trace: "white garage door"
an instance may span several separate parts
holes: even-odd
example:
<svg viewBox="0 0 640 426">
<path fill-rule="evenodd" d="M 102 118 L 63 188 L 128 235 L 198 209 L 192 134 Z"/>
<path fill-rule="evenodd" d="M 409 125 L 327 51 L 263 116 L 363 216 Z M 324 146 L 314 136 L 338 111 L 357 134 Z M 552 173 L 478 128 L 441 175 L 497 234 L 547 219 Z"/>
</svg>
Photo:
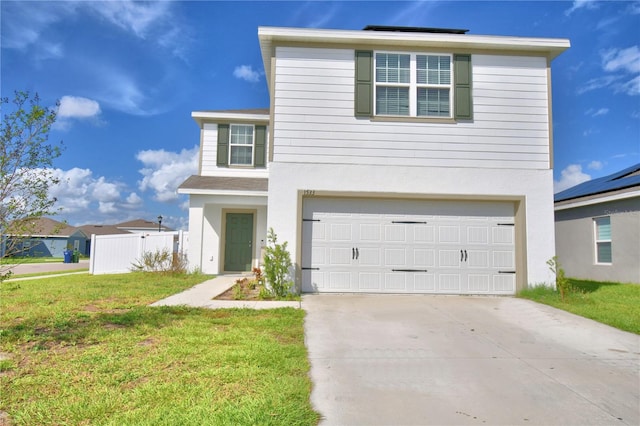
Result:
<svg viewBox="0 0 640 426">
<path fill-rule="evenodd" d="M 306 198 L 303 207 L 302 265 L 303 292 L 427 293 L 462 294 L 515 294 L 514 205 L 508 202 L 384 200 L 361 199 Z"/>
</svg>

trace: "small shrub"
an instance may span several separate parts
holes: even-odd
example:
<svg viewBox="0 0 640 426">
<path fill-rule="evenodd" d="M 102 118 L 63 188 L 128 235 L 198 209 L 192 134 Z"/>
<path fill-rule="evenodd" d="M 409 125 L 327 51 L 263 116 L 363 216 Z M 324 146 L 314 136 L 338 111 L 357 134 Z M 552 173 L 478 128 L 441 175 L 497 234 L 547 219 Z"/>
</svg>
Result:
<svg viewBox="0 0 640 426">
<path fill-rule="evenodd" d="M 131 270 L 141 272 L 152 272 L 172 274 L 178 274 L 187 272 L 188 261 L 185 255 L 180 253 L 173 253 L 166 248 L 162 250 L 157 250 L 154 252 L 144 252 L 141 259 L 136 260 L 132 265 Z"/>
<path fill-rule="evenodd" d="M 258 298 L 261 300 L 268 300 L 273 298 L 273 296 L 271 292 L 266 288 L 263 286 L 261 286 L 259 291 Z"/>
<path fill-rule="evenodd" d="M 556 256 L 547 261 L 549 268 L 556 276 L 556 286 L 559 293 L 562 301 L 565 301 L 565 297 L 571 290 L 571 284 L 569 280 L 565 275 L 565 271 L 562 269 L 560 264 Z"/>
<path fill-rule="evenodd" d="M 289 273 L 289 269 L 292 265 L 290 254 L 287 249 L 287 242 L 280 244 L 277 241 L 277 236 L 272 228 L 270 228 L 267 235 L 267 247 L 265 248 L 264 267 L 264 271 L 272 293 L 277 298 L 283 298 L 287 296 L 293 286 L 293 282 L 288 279 Z"/>
<path fill-rule="evenodd" d="M 245 294 L 242 287 L 242 284 L 238 282 L 237 281 L 233 288 L 233 296 L 234 300 L 241 300 L 246 298 Z"/>
</svg>

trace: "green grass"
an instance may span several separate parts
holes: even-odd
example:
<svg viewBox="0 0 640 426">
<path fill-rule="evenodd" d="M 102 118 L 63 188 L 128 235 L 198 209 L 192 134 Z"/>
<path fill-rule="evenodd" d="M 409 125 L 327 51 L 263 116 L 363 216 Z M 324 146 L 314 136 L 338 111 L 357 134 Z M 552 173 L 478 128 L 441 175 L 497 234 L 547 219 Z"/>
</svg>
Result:
<svg viewBox="0 0 640 426">
<path fill-rule="evenodd" d="M 520 292 L 518 296 L 552 306 L 627 331 L 640 334 L 640 285 L 570 279 L 572 289 L 562 302 L 558 292 L 547 287 L 536 287 Z"/>
<path fill-rule="evenodd" d="M 1 263 L 4 264 L 22 264 L 43 263 L 62 263 L 64 259 L 55 257 L 5 257 L 7 258 L 2 258 Z"/>
<path fill-rule="evenodd" d="M 82 272 L 89 272 L 89 268 L 80 268 L 78 269 L 65 270 L 57 271 L 50 271 L 37 273 L 21 274 L 12 274 L 8 279 L 23 278 L 49 276 L 59 275 L 66 274 Z"/>
<path fill-rule="evenodd" d="M 6 412 L 15 425 L 91 424 L 96 425 L 194 425 L 211 424 L 310 425 L 318 423 L 318 414 L 313 411 L 309 401 L 311 386 L 303 334 L 304 311 L 290 308 L 264 311 L 244 310 L 214 310 L 177 307 L 147 307 L 149 303 L 190 287 L 207 277 L 190 275 L 170 276 L 137 273 L 105 276 L 74 275 L 37 280 L 3 283 L 0 287 L 0 376 L 0 411 Z"/>
</svg>

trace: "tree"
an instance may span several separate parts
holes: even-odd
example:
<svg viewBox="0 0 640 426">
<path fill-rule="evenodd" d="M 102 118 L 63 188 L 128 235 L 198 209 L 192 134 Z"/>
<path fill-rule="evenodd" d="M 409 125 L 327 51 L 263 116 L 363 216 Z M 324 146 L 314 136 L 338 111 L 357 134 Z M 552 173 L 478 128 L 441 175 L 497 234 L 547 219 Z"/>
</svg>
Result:
<svg viewBox="0 0 640 426">
<path fill-rule="evenodd" d="M 4 248 L 3 256 L 16 255 L 20 245 L 16 243 L 16 239 L 7 240 L 6 234 L 25 236 L 33 235 L 34 229 L 34 220 L 46 215 L 55 214 L 54 207 L 56 200 L 49 196 L 49 188 L 58 182 L 52 170 L 53 160 L 61 155 L 61 144 L 52 144 L 48 142 L 49 133 L 56 118 L 58 104 L 53 108 L 43 107 L 37 94 L 31 96 L 29 92 L 16 91 L 12 102 L 7 98 L 0 99 L 0 107 L 2 111 L 2 122 L 0 132 L 0 231 Z M 10 266 L 0 265 L 0 282 L 10 274 Z"/>
</svg>

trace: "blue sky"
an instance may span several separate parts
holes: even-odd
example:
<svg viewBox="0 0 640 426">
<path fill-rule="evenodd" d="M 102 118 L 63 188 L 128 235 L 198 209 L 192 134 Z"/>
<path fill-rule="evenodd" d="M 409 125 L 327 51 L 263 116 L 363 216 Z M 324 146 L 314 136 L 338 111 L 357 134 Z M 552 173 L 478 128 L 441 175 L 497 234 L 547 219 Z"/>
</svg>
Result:
<svg viewBox="0 0 640 426">
<path fill-rule="evenodd" d="M 640 161 L 640 1 L 508 1 L 324 2 L 216 2 L 47 1 L 1 1 L 1 95 L 11 97 L 14 90 L 38 92 L 45 106 L 61 102 L 57 123 L 49 138 L 63 141 L 65 150 L 54 166 L 62 183 L 51 190 L 62 210 L 58 217 L 74 225 L 90 223 L 115 223 L 138 218 L 153 220 L 161 213 L 167 226 L 187 229 L 188 199 L 175 193 L 176 187 L 197 170 L 199 128 L 189 115 L 195 110 L 234 109 L 268 107 L 269 102 L 257 37 L 258 26 L 360 29 L 369 24 L 457 28 L 469 29 L 471 34 L 569 38 L 573 46 L 552 63 L 555 169 L 556 190 L 618 171 Z"/>
</svg>

